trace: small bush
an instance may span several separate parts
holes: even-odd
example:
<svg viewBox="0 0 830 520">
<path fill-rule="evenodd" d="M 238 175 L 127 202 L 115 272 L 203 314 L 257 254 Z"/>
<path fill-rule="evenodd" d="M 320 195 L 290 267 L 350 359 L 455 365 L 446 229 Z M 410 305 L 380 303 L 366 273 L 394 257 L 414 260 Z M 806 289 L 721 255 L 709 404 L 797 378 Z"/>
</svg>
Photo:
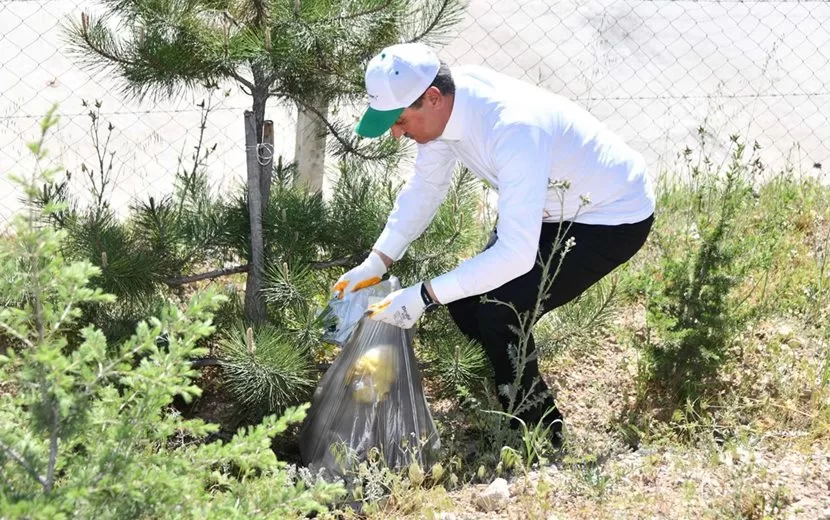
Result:
<svg viewBox="0 0 830 520">
<path fill-rule="evenodd" d="M 760 163 L 744 161 L 745 148 L 736 135 L 732 137 L 734 149 L 729 167 L 723 176 L 715 170 L 693 168 L 694 187 L 691 197 L 696 210 L 688 240 L 678 239 L 683 245 L 661 259 L 659 274 L 648 289 L 647 319 L 653 338 L 644 344 L 646 374 L 640 375 L 650 383 L 650 388 L 668 392 L 666 396 L 677 403 L 696 398 L 711 383 L 719 368 L 726 359 L 732 340 L 747 316 L 733 299 L 733 291 L 741 282 L 746 271 L 748 254 L 742 236 L 744 229 L 741 225 L 742 212 L 752 198 L 749 174 Z"/>
<path fill-rule="evenodd" d="M 15 240 L 0 242 L 0 303 L 0 329 L 9 340 L 0 359 L 0 467 L 0 510 L 4 517 L 45 518 L 214 518 L 289 517 L 321 510 L 343 492 L 341 487 L 320 482 L 309 488 L 292 480 L 270 448 L 273 437 L 304 417 L 304 407 L 289 409 L 281 420 L 271 415 L 258 425 L 239 432 L 230 442 L 198 443 L 219 427 L 183 418 L 169 406 L 177 395 L 189 401 L 201 393 L 193 381 L 196 374 L 188 359 L 206 353 L 197 342 L 213 332 L 210 313 L 222 299 L 211 292 L 195 295 L 184 310 L 167 304 L 157 318 L 142 321 L 128 341 L 111 346 L 98 328 L 82 325 L 79 305 L 113 302 L 114 298 L 88 285 L 100 270 L 88 262 L 68 262 L 62 254 L 66 233 L 49 226 L 47 217 L 62 206 L 47 203 L 41 212 L 33 202 L 41 177 L 37 175 L 28 180 L 16 179 L 28 196 L 30 211 L 15 219 Z M 41 139 L 30 146 L 38 161 L 44 161 L 43 136 L 57 122 L 51 111 L 44 121 Z M 67 347 L 67 330 L 81 329 L 81 342 L 75 349 Z M 173 450 L 171 440 L 178 436 L 197 441 Z M 46 169 L 42 176 L 48 181 L 55 170 Z"/>
<path fill-rule="evenodd" d="M 480 391 L 483 379 L 489 375 L 489 364 L 483 348 L 475 341 L 465 340 L 454 343 L 442 342 L 437 345 L 437 354 L 431 365 L 430 373 L 436 377 L 445 395 L 457 395 L 460 389 L 467 389 L 473 391 Z"/>
<path fill-rule="evenodd" d="M 435 379 L 437 391 L 441 397 L 450 397 L 463 398 L 469 394 L 478 398 L 484 398 L 485 384 L 486 380 L 492 377 L 492 371 L 482 346 L 466 337 L 453 322 L 448 311 L 443 307 L 430 314 L 427 319 L 423 320 L 416 339 L 419 359 L 423 359 L 427 366 L 427 375 Z"/>
<path fill-rule="evenodd" d="M 242 407 L 243 411 L 257 417 L 284 410 L 288 405 L 292 405 L 309 396 L 310 390 L 314 385 L 313 369 L 308 351 L 286 340 L 286 336 L 273 326 L 267 325 L 260 326 L 255 329 L 240 325 L 235 330 L 224 333 L 219 341 L 217 348 L 219 352 L 221 365 L 227 387 L 236 402 Z"/>
</svg>

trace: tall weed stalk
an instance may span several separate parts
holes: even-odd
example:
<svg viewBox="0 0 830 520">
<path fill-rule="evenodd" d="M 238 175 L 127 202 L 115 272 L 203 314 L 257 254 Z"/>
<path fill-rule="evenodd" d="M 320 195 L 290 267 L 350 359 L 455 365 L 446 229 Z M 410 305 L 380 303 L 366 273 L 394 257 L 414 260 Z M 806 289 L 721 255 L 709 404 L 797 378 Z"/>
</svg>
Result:
<svg viewBox="0 0 830 520">
<path fill-rule="evenodd" d="M 526 424 L 519 416 L 541 405 L 549 396 L 548 392 L 539 392 L 540 380 L 538 375 L 525 389 L 522 384 L 527 364 L 538 359 L 539 349 L 529 352 L 529 346 L 534 326 L 545 313 L 544 302 L 548 299 L 554 282 L 559 274 L 564 258 L 575 245 L 575 240 L 571 237 L 565 240 L 571 225 L 561 221 L 549 258 L 537 258 L 537 263 L 542 269 L 542 280 L 538 288 L 535 304 L 529 311 L 520 311 L 514 304 L 485 296 L 481 298 L 483 304 L 506 306 L 516 316 L 518 325 L 513 332 L 516 334 L 516 342 L 508 345 L 508 352 L 513 370 L 514 380 L 509 384 L 503 385 L 496 390 L 508 401 L 504 411 L 492 411 L 497 415 L 502 415 L 518 422 L 520 426 L 521 444 L 520 451 L 509 449 L 501 451 L 501 462 L 511 466 L 515 465 L 516 458 L 521 452 L 521 458 L 528 468 L 532 460 L 544 460 L 544 453 L 550 446 L 548 440 L 549 426 Z M 495 446 L 503 446 L 511 434 L 506 427 L 509 421 L 500 421 L 496 429 Z M 564 206 L 564 193 L 571 187 L 569 181 L 554 181 L 550 186 L 560 197 L 560 207 Z M 587 196 L 582 196 L 580 210 L 591 202 Z M 544 414 L 546 416 L 553 410 L 546 410 Z"/>
</svg>

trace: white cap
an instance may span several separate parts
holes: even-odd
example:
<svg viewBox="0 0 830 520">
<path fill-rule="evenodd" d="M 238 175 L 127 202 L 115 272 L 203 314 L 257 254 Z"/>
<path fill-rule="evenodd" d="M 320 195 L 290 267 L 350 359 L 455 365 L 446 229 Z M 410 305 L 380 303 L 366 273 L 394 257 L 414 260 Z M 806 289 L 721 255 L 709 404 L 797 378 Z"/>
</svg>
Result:
<svg viewBox="0 0 830 520">
<path fill-rule="evenodd" d="M 426 45 L 420 43 L 395 44 L 384 49 L 369 62 L 365 75 L 365 84 L 370 101 L 370 105 L 356 129 L 359 134 L 368 137 L 376 137 L 382 134 L 392 126 L 402 111 L 418 99 L 429 87 L 437 75 L 440 67 L 440 60 L 434 51 Z"/>
</svg>

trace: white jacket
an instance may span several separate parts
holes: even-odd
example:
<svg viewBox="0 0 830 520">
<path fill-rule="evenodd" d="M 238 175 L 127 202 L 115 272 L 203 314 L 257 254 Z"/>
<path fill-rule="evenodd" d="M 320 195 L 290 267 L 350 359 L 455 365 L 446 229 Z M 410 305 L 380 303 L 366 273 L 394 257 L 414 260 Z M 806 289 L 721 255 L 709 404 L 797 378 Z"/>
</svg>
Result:
<svg viewBox="0 0 830 520">
<path fill-rule="evenodd" d="M 495 245 L 432 281 L 432 287 L 438 300 L 443 303 L 487 292 L 528 272 L 536 262 L 542 222 L 572 221 L 589 224 L 615 225 L 642 221 L 654 213 L 655 199 L 643 156 L 632 149 L 588 112 L 567 99 L 529 84 L 481 67 L 460 67 L 451 69 L 457 89 L 451 116 L 441 138 L 418 147 L 414 173 L 400 192 L 385 228 L 374 247 L 394 260 L 400 259 L 411 242 L 423 233 L 446 196 L 457 160 L 498 191 L 498 240 Z M 565 180 L 571 185 L 568 190 L 556 189 Z"/>
</svg>

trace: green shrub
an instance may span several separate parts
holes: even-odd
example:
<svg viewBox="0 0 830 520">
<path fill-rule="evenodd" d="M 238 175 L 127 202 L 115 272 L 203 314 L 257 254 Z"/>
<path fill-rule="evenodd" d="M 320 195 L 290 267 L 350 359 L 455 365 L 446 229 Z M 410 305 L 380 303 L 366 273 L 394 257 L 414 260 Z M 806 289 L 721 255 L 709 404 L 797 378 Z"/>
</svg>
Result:
<svg viewBox="0 0 830 520">
<path fill-rule="evenodd" d="M 430 374 L 436 377 L 445 395 L 458 394 L 460 389 L 464 389 L 475 392 L 480 392 L 483 380 L 489 375 L 490 367 L 485 353 L 481 345 L 474 341 L 467 339 L 453 343 L 444 341 L 437 344 L 436 348 L 437 356 L 432 360 Z"/>
<path fill-rule="evenodd" d="M 342 156 L 338 161 L 339 172 L 329 200 L 291 185 L 294 165 L 276 161 L 268 205 L 262 217 L 267 264 L 262 294 L 268 307 L 268 328 L 253 330 L 258 354 L 249 356 L 245 328 L 239 324 L 244 298 L 231 286 L 225 292 L 232 296 L 218 311 L 217 324 L 222 332 L 226 380 L 234 389 L 233 393 L 248 411 L 276 410 L 286 404 L 285 395 L 303 394 L 308 375 L 297 374 L 297 388 L 285 371 L 294 361 L 277 353 L 282 349 L 296 349 L 290 355 L 325 361 L 334 351 L 321 341 L 326 326 L 319 318 L 330 296 L 330 288 L 340 272 L 360 262 L 380 234 L 402 183 L 392 177 L 399 155 L 392 154 L 384 165 Z M 69 234 L 62 250 L 68 259 L 88 261 L 99 268 L 92 284 L 117 297 L 120 305 L 83 304 L 84 319 L 102 329 L 112 344 L 127 338 L 141 319 L 158 311 L 165 300 L 172 297 L 182 302 L 187 291 L 182 278 L 205 271 L 238 273 L 244 269 L 219 269 L 246 262 L 250 241 L 246 190 L 241 186 L 229 197 L 210 192 L 205 165 L 212 149 L 202 146 L 207 113 L 205 108 L 193 167 L 178 166 L 171 195 L 134 201 L 126 218 L 117 218 L 106 199 L 111 164 L 89 173 L 96 204 L 81 210 L 64 182 L 47 182 L 38 198 L 42 206 L 59 202 L 67 203 L 64 210 L 50 214 L 54 223 Z M 468 170 L 462 168 L 456 175 L 431 225 L 391 270 L 405 285 L 430 278 L 456 266 L 461 258 L 471 255 L 482 240 L 484 232 L 476 217 L 481 197 L 480 184 Z M 470 346 L 446 336 L 434 335 L 420 343 L 423 357 L 439 358 L 460 344 L 465 356 L 473 352 Z M 447 365 L 438 372 L 446 389 L 473 383 L 475 378 Z M 91 136 L 94 146 L 104 142 L 96 124 L 104 122 L 99 103 L 95 104 Z M 250 394 L 246 381 L 260 381 L 265 386 L 257 385 L 266 395 Z M 270 351 L 288 365 L 264 357 Z"/>
<path fill-rule="evenodd" d="M 469 340 L 456 326 L 446 308 L 440 307 L 422 321 L 416 340 L 416 348 L 419 359 L 425 361 L 426 367 L 425 374 L 435 379 L 437 391 L 441 397 L 452 397 L 463 398 L 469 394 L 479 398 L 484 398 L 485 382 L 493 375 L 484 349 L 479 343 Z"/>
<path fill-rule="evenodd" d="M 275 327 L 279 329 L 285 341 L 291 344 L 297 349 L 309 352 L 318 358 L 328 347 L 322 343 L 322 338 L 332 321 L 328 313 L 322 312 L 328 304 L 332 282 L 327 272 L 311 268 L 308 263 L 298 262 L 272 263 L 266 274 L 264 297 L 269 306 L 269 315 Z"/>
<path fill-rule="evenodd" d="M 383 229 L 386 216 L 391 211 L 397 190 L 385 173 L 376 173 L 361 161 L 342 159 L 338 165 L 338 176 L 332 190 L 332 195 L 329 202 L 328 221 L 326 227 L 327 241 L 332 258 L 348 257 L 356 252 L 368 252 Z"/>
<path fill-rule="evenodd" d="M 727 356 L 729 347 L 747 315 L 735 302 L 733 291 L 742 281 L 747 269 L 749 255 L 743 235 L 746 230 L 742 223 L 743 213 L 752 199 L 750 174 L 760 164 L 754 161 L 745 162 L 745 145 L 733 136 L 734 149 L 729 166 L 722 176 L 718 170 L 692 168 L 694 182 L 691 193 L 693 227 L 688 229 L 675 225 L 671 229 L 690 236 L 664 238 L 665 242 L 679 241 L 681 246 L 665 247 L 659 270 L 648 290 L 647 319 L 653 337 L 644 346 L 646 374 L 641 374 L 654 389 L 668 392 L 667 396 L 679 403 L 695 398 L 709 385 Z"/>
<path fill-rule="evenodd" d="M 293 482 L 270 448 L 272 437 L 304 417 L 304 407 L 289 409 L 281 419 L 271 416 L 258 425 L 239 432 L 230 442 L 198 443 L 218 426 L 183 418 L 170 407 L 176 395 L 188 401 L 201 393 L 192 381 L 196 375 L 188 360 L 205 353 L 197 342 L 213 332 L 210 314 L 221 299 L 212 292 L 195 295 L 184 311 L 168 304 L 157 317 L 140 323 L 132 337 L 118 345 L 109 345 L 101 331 L 92 326 L 82 326 L 79 304 L 111 303 L 115 298 L 88 286 L 100 270 L 88 262 L 69 262 L 61 255 L 66 233 L 47 224 L 47 217 L 61 207 L 50 203 L 41 210 L 33 204 L 41 178 L 36 175 L 28 180 L 17 179 L 29 199 L 29 212 L 14 219 L 15 240 L 0 242 L 0 329 L 9 340 L 0 359 L 0 380 L 4 381 L 0 401 L 0 516 L 39 518 L 283 518 L 320 510 L 342 492 L 341 487 L 317 482 L 312 488 Z M 44 120 L 41 139 L 30 146 L 40 164 L 44 160 L 43 137 L 56 122 L 52 110 Z M 66 330 L 80 328 L 82 340 L 76 349 L 67 346 Z M 191 440 L 181 448 L 173 448 L 175 438 Z M 55 170 L 48 169 L 42 173 L 48 182 Z"/>
</svg>

